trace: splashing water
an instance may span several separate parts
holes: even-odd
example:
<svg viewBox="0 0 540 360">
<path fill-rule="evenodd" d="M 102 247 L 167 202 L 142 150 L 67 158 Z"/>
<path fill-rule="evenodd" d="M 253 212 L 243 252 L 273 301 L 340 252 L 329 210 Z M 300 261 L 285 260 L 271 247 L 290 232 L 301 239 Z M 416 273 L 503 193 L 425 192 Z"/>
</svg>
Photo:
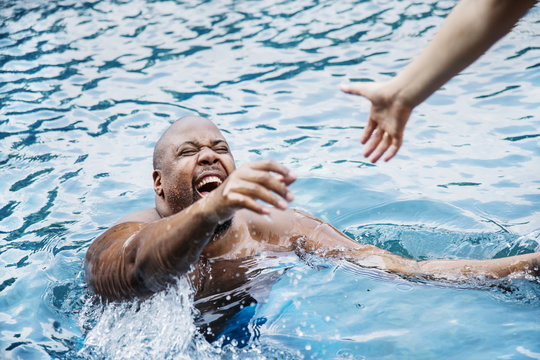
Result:
<svg viewBox="0 0 540 360">
<path fill-rule="evenodd" d="M 82 326 L 89 327 L 85 322 L 95 322 L 86 336 L 84 347 L 79 351 L 79 355 L 89 359 L 101 358 L 112 359 L 209 359 L 216 358 L 215 352 L 210 344 L 205 341 L 201 334 L 197 331 L 194 321 L 195 311 L 192 300 L 193 292 L 186 280 L 182 279 L 165 291 L 156 294 L 144 301 L 103 304 L 96 306 L 87 303 L 84 314 L 81 318 Z"/>
</svg>

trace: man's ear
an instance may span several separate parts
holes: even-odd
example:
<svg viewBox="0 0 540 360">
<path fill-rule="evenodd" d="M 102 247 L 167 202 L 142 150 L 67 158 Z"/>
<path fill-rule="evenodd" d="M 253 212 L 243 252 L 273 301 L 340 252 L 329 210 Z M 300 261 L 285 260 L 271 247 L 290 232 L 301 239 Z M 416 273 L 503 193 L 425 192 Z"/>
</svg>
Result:
<svg viewBox="0 0 540 360">
<path fill-rule="evenodd" d="M 161 179 L 161 171 L 159 170 L 154 170 L 152 174 L 153 180 L 154 191 L 158 196 L 163 197 L 164 192 L 163 189 Z"/>
</svg>

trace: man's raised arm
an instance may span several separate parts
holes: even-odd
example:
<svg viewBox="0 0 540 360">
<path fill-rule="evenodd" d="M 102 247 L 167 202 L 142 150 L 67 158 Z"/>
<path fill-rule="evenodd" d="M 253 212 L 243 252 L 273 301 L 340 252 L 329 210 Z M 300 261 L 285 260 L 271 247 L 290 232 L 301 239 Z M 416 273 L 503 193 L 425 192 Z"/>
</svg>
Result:
<svg viewBox="0 0 540 360">
<path fill-rule="evenodd" d="M 128 222 L 115 225 L 95 240 L 88 250 L 85 262 L 85 271 L 87 280 L 96 293 L 109 300 L 129 299 L 135 297 L 144 297 L 162 289 L 176 276 L 184 274 L 197 262 L 202 251 L 212 238 L 217 225 L 231 219 L 236 209 L 248 209 L 261 214 L 267 214 L 269 209 L 256 201 L 261 200 L 277 208 L 284 209 L 292 198 L 287 186 L 295 180 L 285 167 L 273 161 L 262 161 L 245 165 L 232 173 L 218 188 L 205 197 L 177 213 L 148 223 L 140 222 Z"/>
</svg>

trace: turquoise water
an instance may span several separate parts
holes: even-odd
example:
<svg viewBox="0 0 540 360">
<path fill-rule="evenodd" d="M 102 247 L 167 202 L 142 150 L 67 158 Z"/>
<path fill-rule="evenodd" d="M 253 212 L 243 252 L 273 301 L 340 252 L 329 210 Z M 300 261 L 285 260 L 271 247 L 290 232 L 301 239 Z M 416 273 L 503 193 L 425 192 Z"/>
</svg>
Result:
<svg viewBox="0 0 540 360">
<path fill-rule="evenodd" d="M 90 302 L 82 276 L 82 259 L 91 241 L 124 214 L 152 206 L 151 153 L 155 141 L 172 120 L 194 112 L 212 118 L 226 133 L 238 163 L 272 157 L 293 169 L 301 179 L 291 187 L 297 196 L 292 206 L 306 210 L 357 239 L 418 260 L 434 258 L 492 258 L 540 250 L 540 37 L 540 13 L 537 5 L 512 33 L 415 111 L 406 131 L 404 145 L 395 160 L 374 166 L 364 161 L 358 140 L 369 108 L 367 102 L 338 92 L 340 82 L 389 79 L 423 47 L 456 2 L 350 1 L 67 1 L 0 2 L 0 269 L 0 357 L 10 359 L 95 358 L 386 359 L 405 358 L 540 359 L 540 285 L 537 279 L 507 279 L 492 283 L 453 285 L 409 280 L 337 261 L 285 256 L 278 260 L 259 259 L 261 266 L 280 275 L 256 307 L 248 326 L 254 338 L 245 348 L 207 343 L 195 329 L 191 293 L 184 283 L 138 307 L 128 304 L 105 307 Z"/>
</svg>

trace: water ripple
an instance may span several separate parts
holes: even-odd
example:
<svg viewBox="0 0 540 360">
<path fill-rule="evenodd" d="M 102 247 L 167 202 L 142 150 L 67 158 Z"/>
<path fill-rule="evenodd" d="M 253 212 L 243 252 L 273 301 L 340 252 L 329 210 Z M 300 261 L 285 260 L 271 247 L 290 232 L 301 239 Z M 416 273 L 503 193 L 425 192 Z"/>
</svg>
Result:
<svg viewBox="0 0 540 360">
<path fill-rule="evenodd" d="M 77 324 L 87 296 L 80 266 L 89 242 L 118 218 L 134 210 L 153 206 L 151 187 L 151 155 L 153 144 L 169 123 L 181 116 L 196 113 L 213 118 L 226 135 L 239 163 L 271 157 L 292 168 L 301 177 L 293 186 L 296 207 L 303 208 L 356 238 L 417 259 L 440 257 L 497 257 L 539 250 L 539 203 L 538 89 L 540 85 L 538 54 L 538 6 L 478 62 L 448 83 L 413 113 L 400 154 L 391 163 L 374 165 L 364 161 L 359 140 L 369 109 L 365 101 L 339 93 L 338 84 L 344 81 L 385 81 L 399 71 L 425 45 L 456 1 L 396 2 L 303 0 L 295 1 L 198 1 L 41 0 L 35 1 L 3 1 L 0 7 L 0 197 L 0 298 L 2 333 L 0 348 L 11 357 L 80 358 L 87 327 Z M 448 323 L 441 313 L 477 320 L 478 325 L 493 320 L 493 314 L 511 314 L 516 325 L 531 329 L 529 319 L 538 318 L 537 310 L 525 307 L 538 297 L 536 288 L 518 281 L 507 286 L 508 291 L 438 290 L 431 293 L 430 285 L 399 281 L 365 269 L 352 276 L 344 276 L 339 268 L 315 270 L 298 265 L 295 277 L 276 285 L 275 300 L 257 311 L 269 319 L 260 329 L 261 345 L 252 351 L 275 357 L 313 357 L 317 344 L 296 336 L 298 350 L 279 353 L 282 342 L 298 330 L 313 335 L 302 323 L 302 308 L 328 339 L 363 339 L 381 329 L 358 330 L 397 321 L 414 328 L 412 339 L 405 334 L 371 339 L 367 344 L 375 352 L 365 358 L 383 357 L 376 349 L 393 347 L 412 359 L 419 356 L 404 345 L 417 341 L 432 324 L 428 317 Z M 538 339 L 538 330 L 526 333 L 501 321 L 485 328 L 447 327 L 448 332 L 467 340 L 480 334 L 494 352 L 477 356 L 494 358 L 502 354 L 518 354 L 500 344 L 525 345 L 530 334 Z M 331 354 L 357 354 L 367 343 L 338 341 L 324 343 Z M 320 312 L 338 303 L 344 316 L 339 323 L 325 322 L 306 300 L 318 304 Z M 257 357 L 261 354 L 225 349 L 219 354 L 202 342 L 202 357 Z M 439 350 L 449 348 L 459 351 L 468 346 L 456 340 L 455 347 L 432 340 L 439 357 L 454 357 Z M 280 309 L 278 305 L 294 296 L 301 301 Z M 348 299 L 321 300 L 330 292 L 334 296 L 351 295 Z M 417 315 L 412 323 L 405 322 L 410 314 Z M 503 329 L 498 333 L 486 333 L 491 328 Z"/>
</svg>

